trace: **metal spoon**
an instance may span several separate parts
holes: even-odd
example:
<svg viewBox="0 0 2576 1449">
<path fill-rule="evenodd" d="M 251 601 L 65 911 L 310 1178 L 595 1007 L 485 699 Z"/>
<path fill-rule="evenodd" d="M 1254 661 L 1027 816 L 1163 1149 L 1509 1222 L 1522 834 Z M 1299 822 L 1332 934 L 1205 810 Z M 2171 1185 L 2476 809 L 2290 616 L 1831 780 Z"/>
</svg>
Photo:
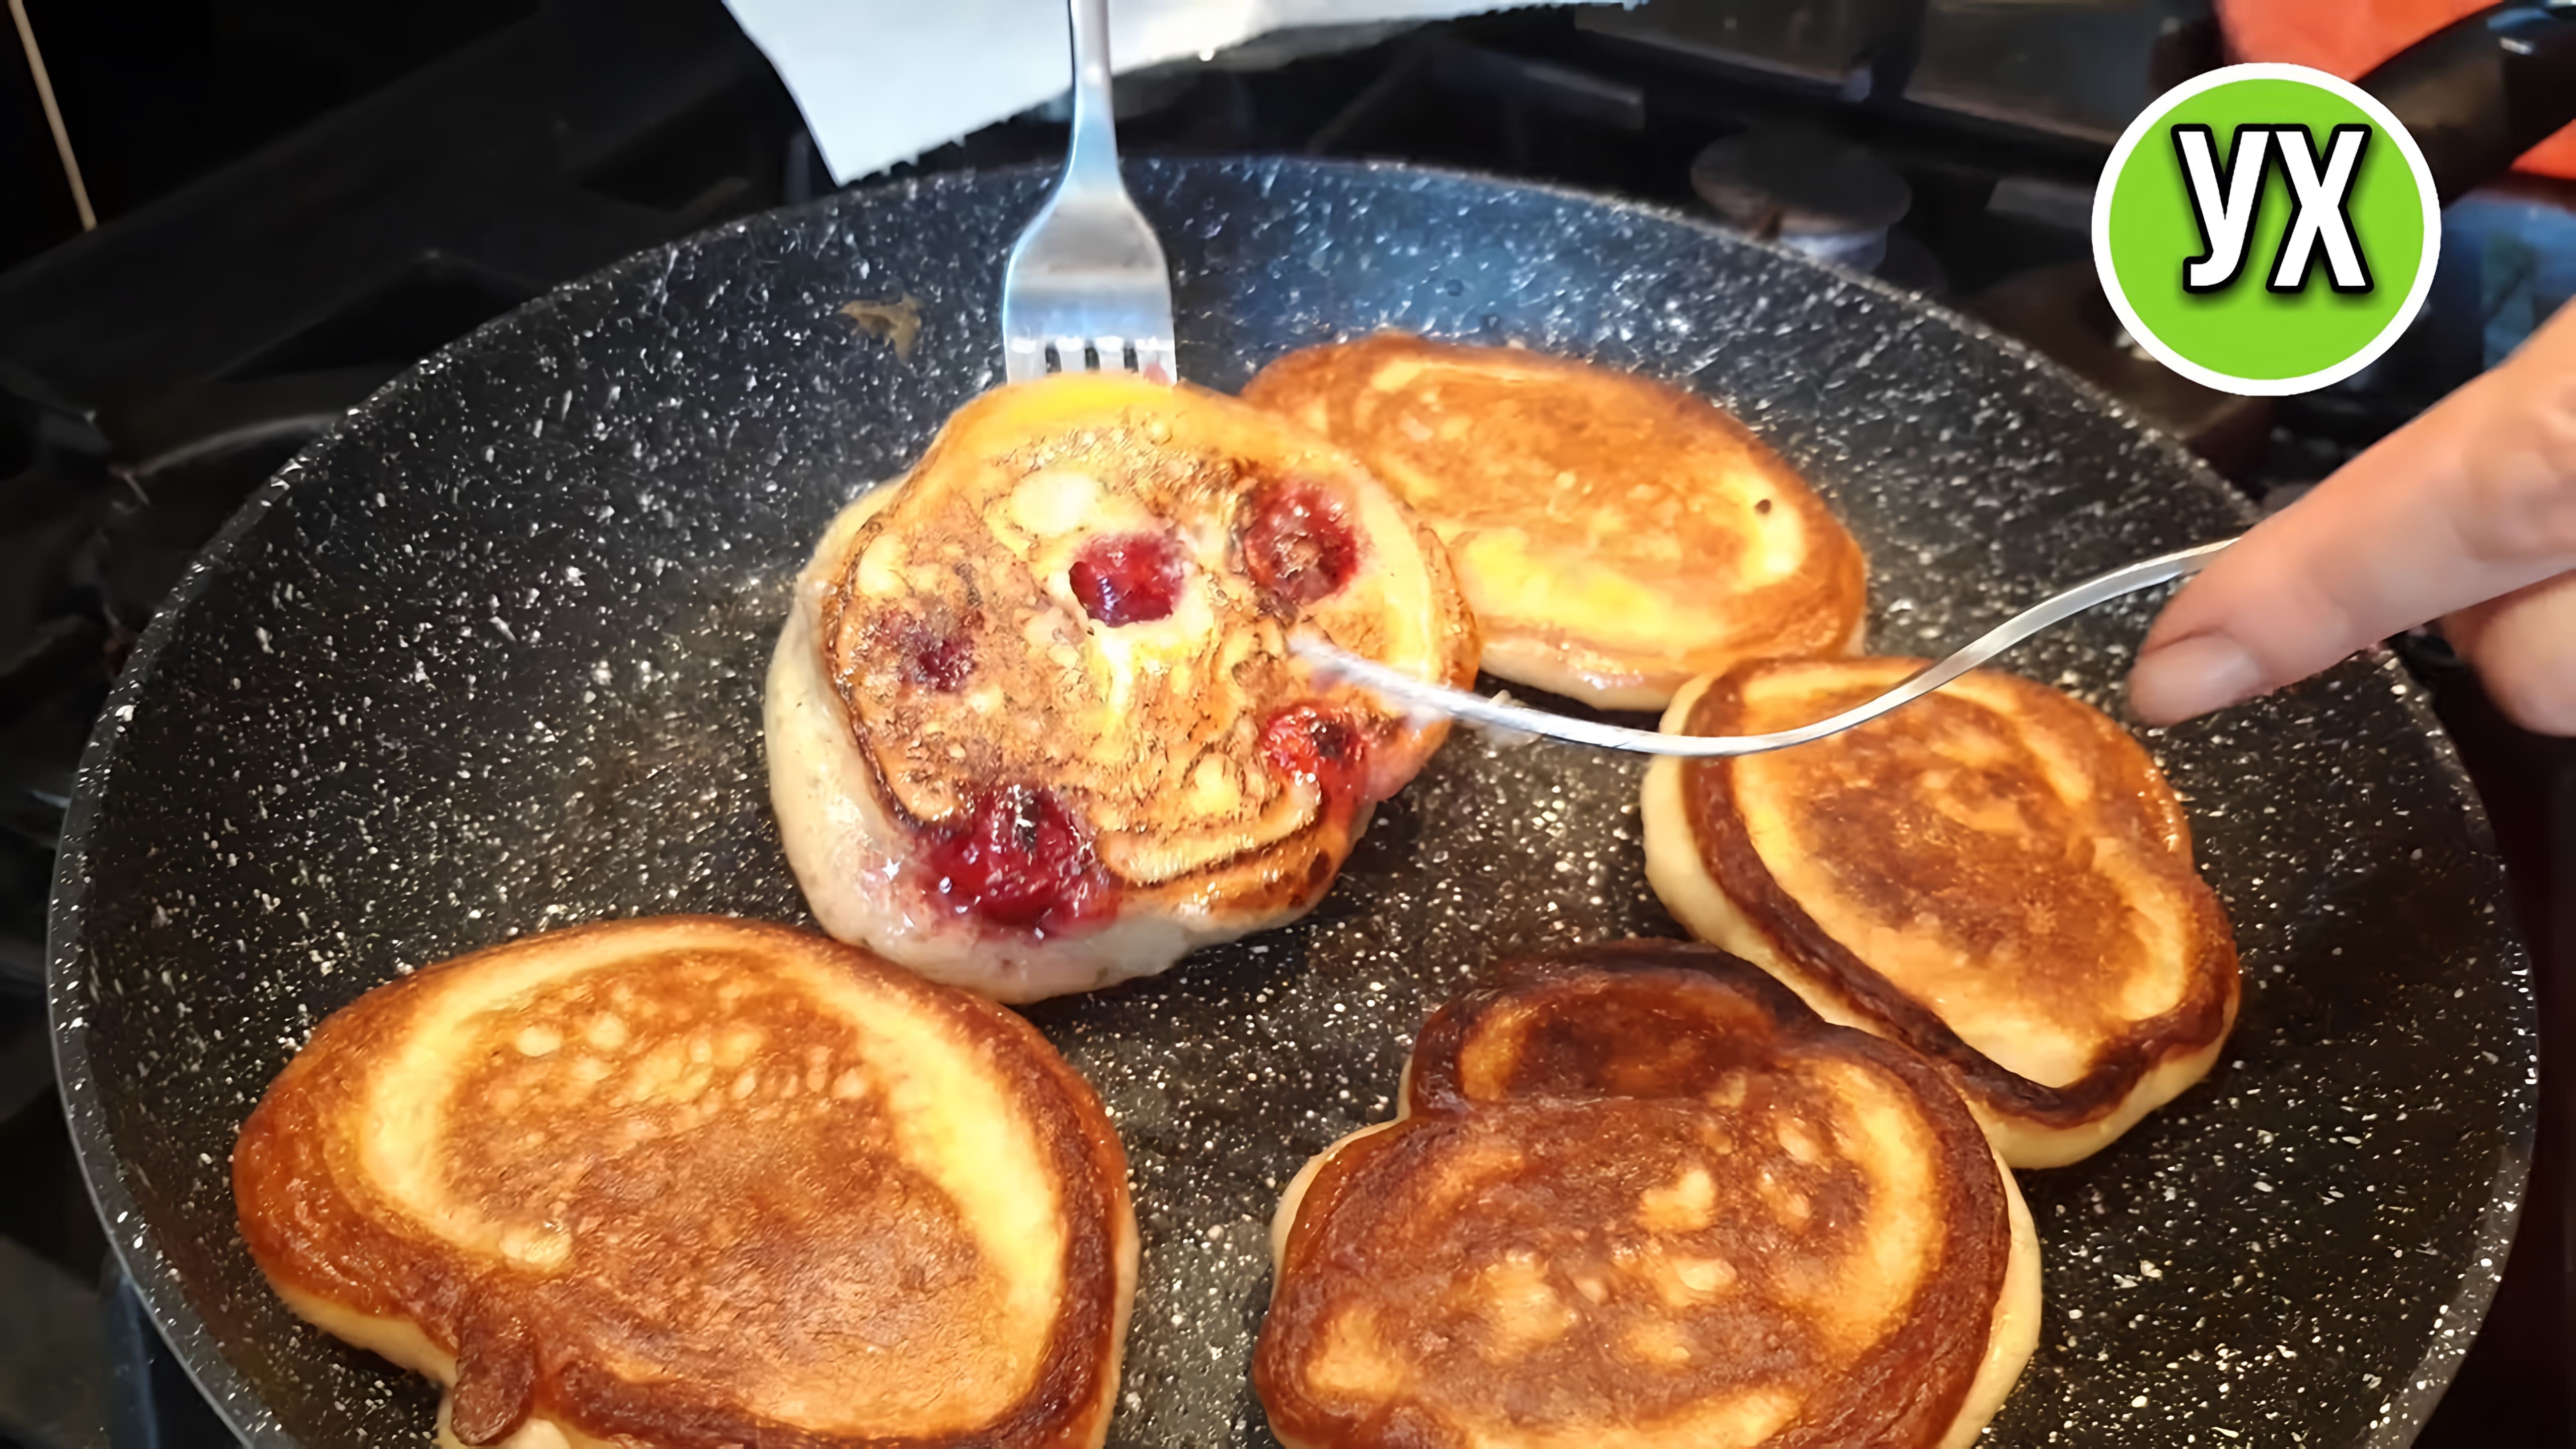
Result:
<svg viewBox="0 0 2576 1449">
<path fill-rule="evenodd" d="M 1678 735 L 1576 719 L 1436 684 L 1341 649 L 1307 630 L 1291 637 L 1290 649 L 1325 673 L 1347 679 L 1404 706 L 1555 739 L 1641 753 L 1699 758 L 1747 755 L 1800 745 L 1847 730 L 1931 693 L 2042 630 L 2104 602 L 2197 573 L 2235 540 L 2228 539 L 2151 558 L 2081 583 L 2029 608 L 1878 696 L 1828 718 L 1792 729 L 1752 736 Z"/>
</svg>

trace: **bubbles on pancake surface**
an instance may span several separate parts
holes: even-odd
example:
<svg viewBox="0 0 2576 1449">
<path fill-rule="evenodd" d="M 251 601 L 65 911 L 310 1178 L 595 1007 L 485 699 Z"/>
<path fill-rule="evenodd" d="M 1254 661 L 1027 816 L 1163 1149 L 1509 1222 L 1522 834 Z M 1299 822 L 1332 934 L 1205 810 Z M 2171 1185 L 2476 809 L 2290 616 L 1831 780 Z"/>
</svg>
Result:
<svg viewBox="0 0 2576 1449">
<path fill-rule="evenodd" d="M 1372 1160 L 1330 1218 L 1318 1225 L 1288 1312 L 1314 1316 L 1284 1338 L 1269 1371 L 1290 1404 L 1389 1395 L 1378 1411 L 1444 1423 L 1473 1440 L 1502 1422 L 1558 1434 L 1699 1416 L 1745 1397 L 1781 1393 L 1773 1412 L 1826 1407 L 1849 1338 L 1874 1345 L 1918 1283 L 1897 1294 L 1858 1293 L 1870 1301 L 1844 1323 L 1834 1286 L 1866 1253 L 1867 1187 L 1848 1164 L 1805 1168 L 1731 1130 L 1742 1122 L 1686 1101 L 1609 1101 L 1518 1104 L 1430 1121 Z M 1843 1209 L 1830 1230 L 1811 1215 L 1788 1221 L 1750 1183 L 1787 1197 L 1786 1178 Z M 1382 1388 L 1360 1389 L 1346 1355 L 1354 1343 L 1374 1343 L 1393 1371 Z M 1870 1416 L 1884 1429 L 1901 1417 L 1885 1410 Z"/>
</svg>

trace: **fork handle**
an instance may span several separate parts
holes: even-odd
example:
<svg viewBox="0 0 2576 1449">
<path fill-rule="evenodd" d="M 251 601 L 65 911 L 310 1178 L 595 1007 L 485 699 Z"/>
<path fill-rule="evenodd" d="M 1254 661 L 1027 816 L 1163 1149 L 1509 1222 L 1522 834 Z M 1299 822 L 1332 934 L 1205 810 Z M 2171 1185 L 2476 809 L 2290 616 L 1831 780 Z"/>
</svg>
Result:
<svg viewBox="0 0 2576 1449">
<path fill-rule="evenodd" d="M 1113 187 L 1124 186 L 1118 169 L 1113 100 L 1108 0 L 1068 0 L 1073 65 L 1071 134 L 1064 185 L 1103 184 Z"/>
<path fill-rule="evenodd" d="M 1327 672 L 1344 677 L 1401 704 L 1516 731 L 1617 750 L 1684 758 L 1729 758 L 1791 747 L 1847 730 L 1930 693 L 2053 624 L 2112 599 L 2195 574 L 2235 541 L 2227 539 L 2151 558 L 2095 578 L 2042 601 L 1873 698 L 1826 719 L 1768 734 L 1741 736 L 1671 734 L 1564 716 L 1439 685 L 1301 634 L 1291 637 L 1290 650 Z"/>
</svg>

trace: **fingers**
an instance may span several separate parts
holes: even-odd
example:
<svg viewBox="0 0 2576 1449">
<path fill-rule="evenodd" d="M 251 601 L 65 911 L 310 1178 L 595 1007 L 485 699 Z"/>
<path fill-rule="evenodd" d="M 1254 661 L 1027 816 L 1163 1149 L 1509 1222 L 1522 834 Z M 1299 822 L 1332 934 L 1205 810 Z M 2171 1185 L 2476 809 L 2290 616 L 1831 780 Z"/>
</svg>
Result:
<svg viewBox="0 0 2576 1449">
<path fill-rule="evenodd" d="M 2150 724 L 2171 723 L 2254 698 L 2274 687 L 2271 674 L 2245 647 L 2221 632 L 2181 638 L 2150 653 L 2143 651 L 2131 674 L 2128 688 L 2132 709 Z"/>
<path fill-rule="evenodd" d="M 2129 685 L 2133 708 L 2151 723 L 2169 723 L 2239 702 L 2311 674 L 2386 636 L 2576 568 L 2576 309 L 2569 309 L 2532 338 L 2520 353 L 2365 453 L 2223 554 L 2168 606 L 2148 635 Z"/>
<path fill-rule="evenodd" d="M 2542 734 L 2576 736 L 2576 573 L 2569 572 L 2446 618 L 2444 629 L 2454 648 L 2476 668 L 2490 695 L 2506 715 L 2525 728 Z"/>
</svg>

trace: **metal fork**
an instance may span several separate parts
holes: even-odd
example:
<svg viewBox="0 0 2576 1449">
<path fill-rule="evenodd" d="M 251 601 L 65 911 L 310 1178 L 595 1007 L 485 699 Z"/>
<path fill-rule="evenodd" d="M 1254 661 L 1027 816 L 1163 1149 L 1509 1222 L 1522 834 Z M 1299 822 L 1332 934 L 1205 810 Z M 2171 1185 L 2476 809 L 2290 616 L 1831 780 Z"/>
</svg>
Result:
<svg viewBox="0 0 2576 1449">
<path fill-rule="evenodd" d="M 1434 684 L 1342 649 L 1305 630 L 1291 638 L 1290 649 L 1327 674 L 1337 675 L 1412 708 L 1531 734 L 1624 751 L 1693 758 L 1749 755 L 1795 746 L 1845 731 L 1925 696 L 2048 627 L 2109 600 L 2195 574 L 2235 540 L 2228 539 L 2151 558 L 2076 585 L 2019 614 L 1876 697 L 1823 720 L 1787 730 L 1751 736 L 1693 736 L 1630 728 L 1564 716 Z"/>
<path fill-rule="evenodd" d="M 1107 0 L 1068 0 L 1073 62 L 1071 133 L 1065 170 L 1054 192 L 1015 244 L 1008 260 L 1001 305 L 1006 378 L 1015 383 L 1058 371 L 1130 370 L 1164 381 L 1176 380 L 1170 276 L 1159 240 L 1125 189 L 1118 164 L 1113 110 Z"/>
</svg>

